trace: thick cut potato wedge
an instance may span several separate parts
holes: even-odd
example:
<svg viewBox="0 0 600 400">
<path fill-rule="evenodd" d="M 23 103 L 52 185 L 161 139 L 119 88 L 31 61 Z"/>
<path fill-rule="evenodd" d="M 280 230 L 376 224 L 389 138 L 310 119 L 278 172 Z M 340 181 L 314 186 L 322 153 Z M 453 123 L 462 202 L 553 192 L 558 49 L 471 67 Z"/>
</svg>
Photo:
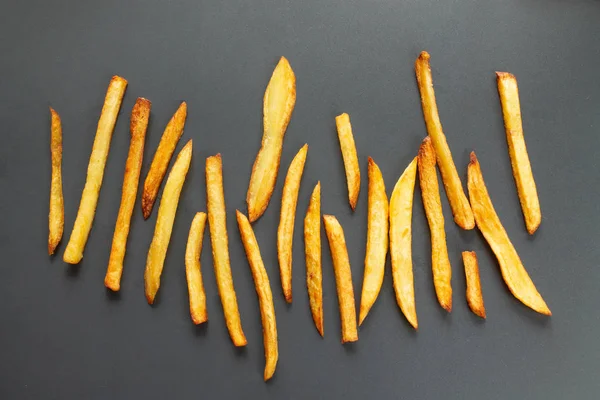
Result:
<svg viewBox="0 0 600 400">
<path fill-rule="evenodd" d="M 355 143 L 353 136 L 349 115 L 346 112 L 336 117 L 336 126 L 345 169 L 348 189 L 349 202 L 352 210 L 355 210 L 360 190 L 360 171 Z"/>
<path fill-rule="evenodd" d="M 282 56 L 274 71 L 264 94 L 263 107 L 263 119 L 264 131 L 261 146 L 253 166 L 247 194 L 247 204 L 250 223 L 254 222 L 263 214 L 267 207 L 274 189 L 278 173 L 284 136 L 294 108 L 296 97 L 296 78 L 288 60 Z"/>
<path fill-rule="evenodd" d="M 476 253 L 472 251 L 463 251 L 462 256 L 465 270 L 466 282 L 466 294 L 467 302 L 472 312 L 478 316 L 485 319 L 486 318 L 486 314 L 481 288 L 480 277 L 478 263 Z"/>
<path fill-rule="evenodd" d="M 48 248 L 48 254 L 52 255 L 56 248 L 62 237 L 64 225 L 64 202 L 62 186 L 62 173 L 61 169 L 62 161 L 62 128 L 60 116 L 54 109 L 50 108 L 51 118 L 51 163 L 52 167 L 50 196 L 49 207 L 49 225 Z"/>
<path fill-rule="evenodd" d="M 468 171 L 468 187 L 470 199 L 478 229 L 480 230 L 496 256 L 498 260 L 503 278 L 512 294 L 524 304 L 539 313 L 550 316 L 551 312 L 529 276 L 496 213 L 487 190 L 476 155 L 472 151 Z"/>
<path fill-rule="evenodd" d="M 323 322 L 323 302 L 322 279 L 322 261 L 321 244 L 320 205 L 321 201 L 320 182 L 318 182 L 312 193 L 304 221 L 305 258 L 306 260 L 306 278 L 311 314 L 317 330 L 322 337 L 324 333 Z"/>
<path fill-rule="evenodd" d="M 206 322 L 208 319 L 206 305 L 206 299 L 201 270 L 200 258 L 202 250 L 202 241 L 204 234 L 206 218 L 206 213 L 198 212 L 193 219 L 189 232 L 185 255 L 185 266 L 189 297 L 190 313 L 193 323 L 197 325 Z"/>
</svg>

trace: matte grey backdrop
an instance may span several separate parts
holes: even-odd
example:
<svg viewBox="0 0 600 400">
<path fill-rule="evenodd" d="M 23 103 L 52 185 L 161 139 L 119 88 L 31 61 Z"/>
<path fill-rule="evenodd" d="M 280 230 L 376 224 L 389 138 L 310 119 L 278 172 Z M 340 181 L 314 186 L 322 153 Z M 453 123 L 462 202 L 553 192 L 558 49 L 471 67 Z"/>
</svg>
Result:
<svg viewBox="0 0 600 400">
<path fill-rule="evenodd" d="M 4 1 L 0 18 L 0 115 L 2 142 L 0 149 L 0 317 L 0 399 L 267 398 L 428 399 L 597 399 L 600 392 L 599 246 L 600 177 L 597 164 L 600 141 L 600 1 L 519 0 L 494 2 L 418 0 L 199 1 Z M 431 280 L 429 235 L 418 188 L 415 192 L 413 249 L 419 332 L 412 331 L 396 305 L 388 266 L 382 292 L 353 345 L 342 346 L 335 288 L 329 251 L 323 234 L 325 338 L 319 338 L 312 323 L 304 281 L 302 221 L 314 183 L 322 180 L 323 212 L 336 214 L 346 231 L 357 301 L 360 295 L 365 246 L 367 197 L 366 160 L 371 155 L 382 169 L 389 194 L 426 133 L 412 64 L 422 49 L 431 52 L 434 82 L 442 121 L 460 174 L 465 179 L 469 151 L 476 149 L 494 205 L 534 282 L 554 313 L 550 319 L 535 314 L 513 299 L 502 280 L 495 259 L 478 231 L 462 232 L 453 222 L 443 189 L 442 196 L 453 272 L 454 308 L 449 316 L 437 305 Z M 156 306 L 147 306 L 143 293 L 143 270 L 157 212 L 144 222 L 137 199 L 120 295 L 108 294 L 103 285 L 129 141 L 129 113 L 138 95 L 153 101 L 143 172 L 144 176 L 168 119 L 184 99 L 190 108 L 179 150 L 188 139 L 194 138 L 193 164 L 184 186 Z M 244 209 L 250 171 L 262 134 L 262 95 L 279 56 L 287 56 L 297 76 L 297 102 L 285 140 L 276 190 L 266 214 L 254 226 L 273 288 L 279 333 L 280 359 L 273 381 L 262 382 L 264 359 L 258 302 L 234 217 L 235 208 Z M 232 269 L 248 346 L 240 351 L 231 346 L 215 285 L 209 237 L 205 235 L 202 261 L 210 322 L 195 328 L 189 319 L 183 257 L 188 228 L 194 213 L 205 209 L 205 157 L 219 152 L 223 155 Z M 109 80 L 116 73 L 130 80 L 115 130 L 95 221 L 81 265 L 69 268 L 61 259 L 75 219 L 96 126 Z M 513 72 L 519 80 L 525 135 L 541 202 L 544 222 L 533 238 L 526 233 L 510 167 L 494 73 L 497 69 Z M 287 307 L 281 294 L 275 242 L 283 180 L 291 159 L 304 142 L 310 146 L 299 198 L 294 243 L 293 304 Z M 56 257 L 46 255 L 48 199 L 50 175 L 49 104 L 62 115 L 64 138 L 65 233 Z M 350 211 L 334 119 L 341 111 L 350 113 L 364 178 L 356 212 Z M 470 313 L 464 299 L 465 284 L 460 251 L 477 251 L 488 320 L 483 322 Z"/>
</svg>

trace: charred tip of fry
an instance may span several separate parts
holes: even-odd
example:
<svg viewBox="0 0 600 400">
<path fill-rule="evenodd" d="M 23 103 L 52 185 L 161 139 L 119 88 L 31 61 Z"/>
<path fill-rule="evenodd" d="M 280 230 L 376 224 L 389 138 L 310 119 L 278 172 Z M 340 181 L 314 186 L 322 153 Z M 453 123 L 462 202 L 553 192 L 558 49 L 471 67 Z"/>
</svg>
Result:
<svg viewBox="0 0 600 400">
<path fill-rule="evenodd" d="M 147 302 L 149 305 L 153 305 L 155 297 L 156 296 L 146 293 L 145 297 L 146 297 Z"/>
<path fill-rule="evenodd" d="M 515 77 L 512 73 L 506 72 L 496 71 L 495 73 L 498 80 L 511 79 L 515 79 Z"/>
<path fill-rule="evenodd" d="M 473 150 L 470 154 L 470 165 L 476 165 L 478 162 L 478 160 L 474 151 Z"/>
</svg>

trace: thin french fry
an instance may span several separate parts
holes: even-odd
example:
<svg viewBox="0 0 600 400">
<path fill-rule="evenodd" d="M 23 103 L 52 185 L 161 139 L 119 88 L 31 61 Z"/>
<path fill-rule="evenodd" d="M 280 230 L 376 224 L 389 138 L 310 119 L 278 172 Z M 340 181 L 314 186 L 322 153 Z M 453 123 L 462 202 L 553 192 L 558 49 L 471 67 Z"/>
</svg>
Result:
<svg viewBox="0 0 600 400">
<path fill-rule="evenodd" d="M 203 212 L 198 212 L 193 219 L 189 232 L 185 255 L 185 266 L 189 297 L 190 314 L 193 323 L 197 325 L 206 322 L 208 319 L 206 305 L 206 299 L 201 270 L 200 258 L 202 250 L 202 243 L 207 215 Z"/>
<path fill-rule="evenodd" d="M 320 224 L 320 182 L 318 182 L 312 193 L 304 221 L 305 256 L 306 262 L 306 278 L 311 312 L 316 328 L 321 336 L 323 336 L 323 302 L 322 279 L 322 264 Z"/>
<path fill-rule="evenodd" d="M 52 255 L 56 248 L 62 237 L 64 225 L 64 202 L 62 186 L 62 174 L 61 170 L 62 158 L 62 128 L 60 116 L 54 109 L 50 108 L 51 118 L 51 165 L 52 165 L 49 210 L 48 254 Z"/>
<path fill-rule="evenodd" d="M 352 210 L 355 210 L 360 190 L 360 171 L 355 143 L 353 138 L 352 129 L 348 113 L 344 113 L 336 117 L 336 125 L 345 169 L 348 189 L 349 201 Z"/>
<path fill-rule="evenodd" d="M 481 288 L 480 277 L 478 263 L 476 253 L 472 251 L 463 251 L 462 256 L 465 270 L 466 282 L 466 294 L 467 302 L 472 312 L 478 316 L 485 319 L 486 318 L 486 314 Z"/>
</svg>

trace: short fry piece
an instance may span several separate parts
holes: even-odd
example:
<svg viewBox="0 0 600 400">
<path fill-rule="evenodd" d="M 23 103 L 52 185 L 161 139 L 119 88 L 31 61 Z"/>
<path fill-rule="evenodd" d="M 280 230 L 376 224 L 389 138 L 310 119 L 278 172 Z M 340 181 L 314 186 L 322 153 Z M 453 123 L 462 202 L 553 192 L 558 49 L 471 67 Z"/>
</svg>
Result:
<svg viewBox="0 0 600 400">
<path fill-rule="evenodd" d="M 415 157 L 405 170 L 395 185 L 390 201 L 389 209 L 390 219 L 390 229 L 389 234 L 393 284 L 398 305 L 411 325 L 417 330 L 418 325 L 415 302 L 412 256 L 412 217 L 413 199 L 417 167 L 417 158 Z"/>
<path fill-rule="evenodd" d="M 448 255 L 444 222 L 441 203 L 437 176 L 435 168 L 436 162 L 435 150 L 428 135 L 423 141 L 418 154 L 418 162 L 419 178 L 423 203 L 430 230 L 431 238 L 432 265 L 433 279 L 437 297 L 440 305 L 450 313 L 452 306 L 451 267 Z"/>
<path fill-rule="evenodd" d="M 226 210 L 224 196 L 221 154 L 206 158 L 206 187 L 208 216 L 215 276 L 227 326 L 231 339 L 235 346 L 245 346 L 247 341 L 243 331 L 231 272 L 226 221 Z"/>
<path fill-rule="evenodd" d="M 476 253 L 472 251 L 463 251 L 462 256 L 465 270 L 466 282 L 466 294 L 467 302 L 472 312 L 478 316 L 485 319 L 486 317 L 486 313 L 481 289 L 479 269 Z"/>
<path fill-rule="evenodd" d="M 142 207 L 144 219 L 147 219 L 151 213 L 161 185 L 167 170 L 168 166 L 180 137 L 182 136 L 187 115 L 187 103 L 183 101 L 165 128 L 144 183 L 144 187 L 142 197 Z"/>
<path fill-rule="evenodd" d="M 237 220 L 242 240 L 253 277 L 258 298 L 263 329 L 263 334 L 264 348 L 266 363 L 264 371 L 264 380 L 267 381 L 273 376 L 278 359 L 278 346 L 276 320 L 272 294 L 268 276 L 266 272 L 255 235 L 250 223 L 244 214 L 236 210 Z"/>
<path fill-rule="evenodd" d="M 355 143 L 352 132 L 352 129 L 348 113 L 344 113 L 336 117 L 336 125 L 345 169 L 348 189 L 349 201 L 352 210 L 355 210 L 360 190 L 360 171 Z"/>
<path fill-rule="evenodd" d="M 261 146 L 253 166 L 247 194 L 247 204 L 250 222 L 254 222 L 263 214 L 267 207 L 274 189 L 278 173 L 284 136 L 296 101 L 296 79 L 293 71 L 286 57 L 281 57 L 274 71 L 266 89 L 263 102 L 263 119 L 264 131 Z"/>
<path fill-rule="evenodd" d="M 389 233 L 389 226 L 388 201 L 384 181 L 380 169 L 370 156 L 368 159 L 368 176 L 369 180 L 368 191 L 368 225 L 366 251 L 362 291 L 359 318 L 359 325 L 361 325 L 378 296 L 383 282 L 387 252 L 389 243 L 388 237 Z"/>
<path fill-rule="evenodd" d="M 324 215 L 323 219 L 332 257 L 341 319 L 342 343 L 358 341 L 358 336 L 356 318 L 356 312 L 353 287 L 350 265 L 343 229 L 336 218 L 331 215 Z"/>
<path fill-rule="evenodd" d="M 49 210 L 48 254 L 52 255 L 56 248 L 62 237 L 64 225 L 64 202 L 62 186 L 62 174 L 61 170 L 62 158 L 62 128 L 60 116 L 54 109 L 50 108 L 51 118 L 51 165 L 52 165 Z"/>
<path fill-rule="evenodd" d="M 533 234 L 538 228 L 541 222 L 541 211 L 536 186 L 532 172 L 523 134 L 519 95 L 517 81 L 514 75 L 506 72 L 496 72 L 498 89 L 502 106 L 506 135 L 511 163 L 514 177 L 528 233 Z"/>
<path fill-rule="evenodd" d="M 304 221 L 304 231 L 307 287 L 312 317 L 316 328 L 321 336 L 323 336 L 323 302 L 322 279 L 322 268 L 320 211 L 320 182 L 318 182 L 312 193 Z"/>
<path fill-rule="evenodd" d="M 280 212 L 280 220 L 277 233 L 277 241 L 278 257 L 282 287 L 285 299 L 287 303 L 292 303 L 292 258 L 293 236 L 298 195 L 308 149 L 308 145 L 306 143 L 293 159 L 288 170 L 283 189 L 281 209 Z"/>
<path fill-rule="evenodd" d="M 468 189 L 476 223 L 498 260 L 503 278 L 512 294 L 524 304 L 539 313 L 550 316 L 551 312 L 529 276 L 496 213 L 488 193 L 481 171 L 480 165 L 474 152 L 471 152 L 470 161 L 468 168 Z"/>
<path fill-rule="evenodd" d="M 420 92 L 423 112 L 428 134 L 431 138 L 436 154 L 439 167 L 444 185 L 456 224 L 462 228 L 469 230 L 474 228 L 475 224 L 472 211 L 463 188 L 440 122 L 433 85 L 429 60 L 431 55 L 424 51 L 420 53 L 415 63 L 416 76 Z"/>
<path fill-rule="evenodd" d="M 66 263 L 73 264 L 79 263 L 83 257 L 83 253 L 94 219 L 99 194 L 102 184 L 105 166 L 110 146 L 111 139 L 122 101 L 127 85 L 127 80 L 115 75 L 110 81 L 99 121 L 89 162 L 86 181 L 83 191 L 76 219 L 69 242 L 64 252 L 63 259 Z"/>
<path fill-rule="evenodd" d="M 115 227 L 109 261 L 105 279 L 105 286 L 114 291 L 120 291 L 120 284 L 123 268 L 123 262 L 126 250 L 127 240 L 129 233 L 130 223 L 138 188 L 139 180 L 142 164 L 145 140 L 151 107 L 151 101 L 143 98 L 138 98 L 132 110 L 130 125 L 131 140 L 125 168 L 122 190 L 121 202 Z"/>
<path fill-rule="evenodd" d="M 190 313 L 193 323 L 197 325 L 206 322 L 208 318 L 206 306 L 206 299 L 201 270 L 200 258 L 202 250 L 202 243 L 207 215 L 203 212 L 198 212 L 193 219 L 189 232 L 185 255 L 185 266 L 189 297 Z"/>
<path fill-rule="evenodd" d="M 153 238 L 149 249 L 144 277 L 145 285 L 145 292 L 148 303 L 153 304 L 157 292 L 160 286 L 160 280 L 176 214 L 182 188 L 190 165 L 192 154 L 192 140 L 190 140 L 180 152 L 172 168 L 164 188 L 160 204 Z"/>
</svg>

